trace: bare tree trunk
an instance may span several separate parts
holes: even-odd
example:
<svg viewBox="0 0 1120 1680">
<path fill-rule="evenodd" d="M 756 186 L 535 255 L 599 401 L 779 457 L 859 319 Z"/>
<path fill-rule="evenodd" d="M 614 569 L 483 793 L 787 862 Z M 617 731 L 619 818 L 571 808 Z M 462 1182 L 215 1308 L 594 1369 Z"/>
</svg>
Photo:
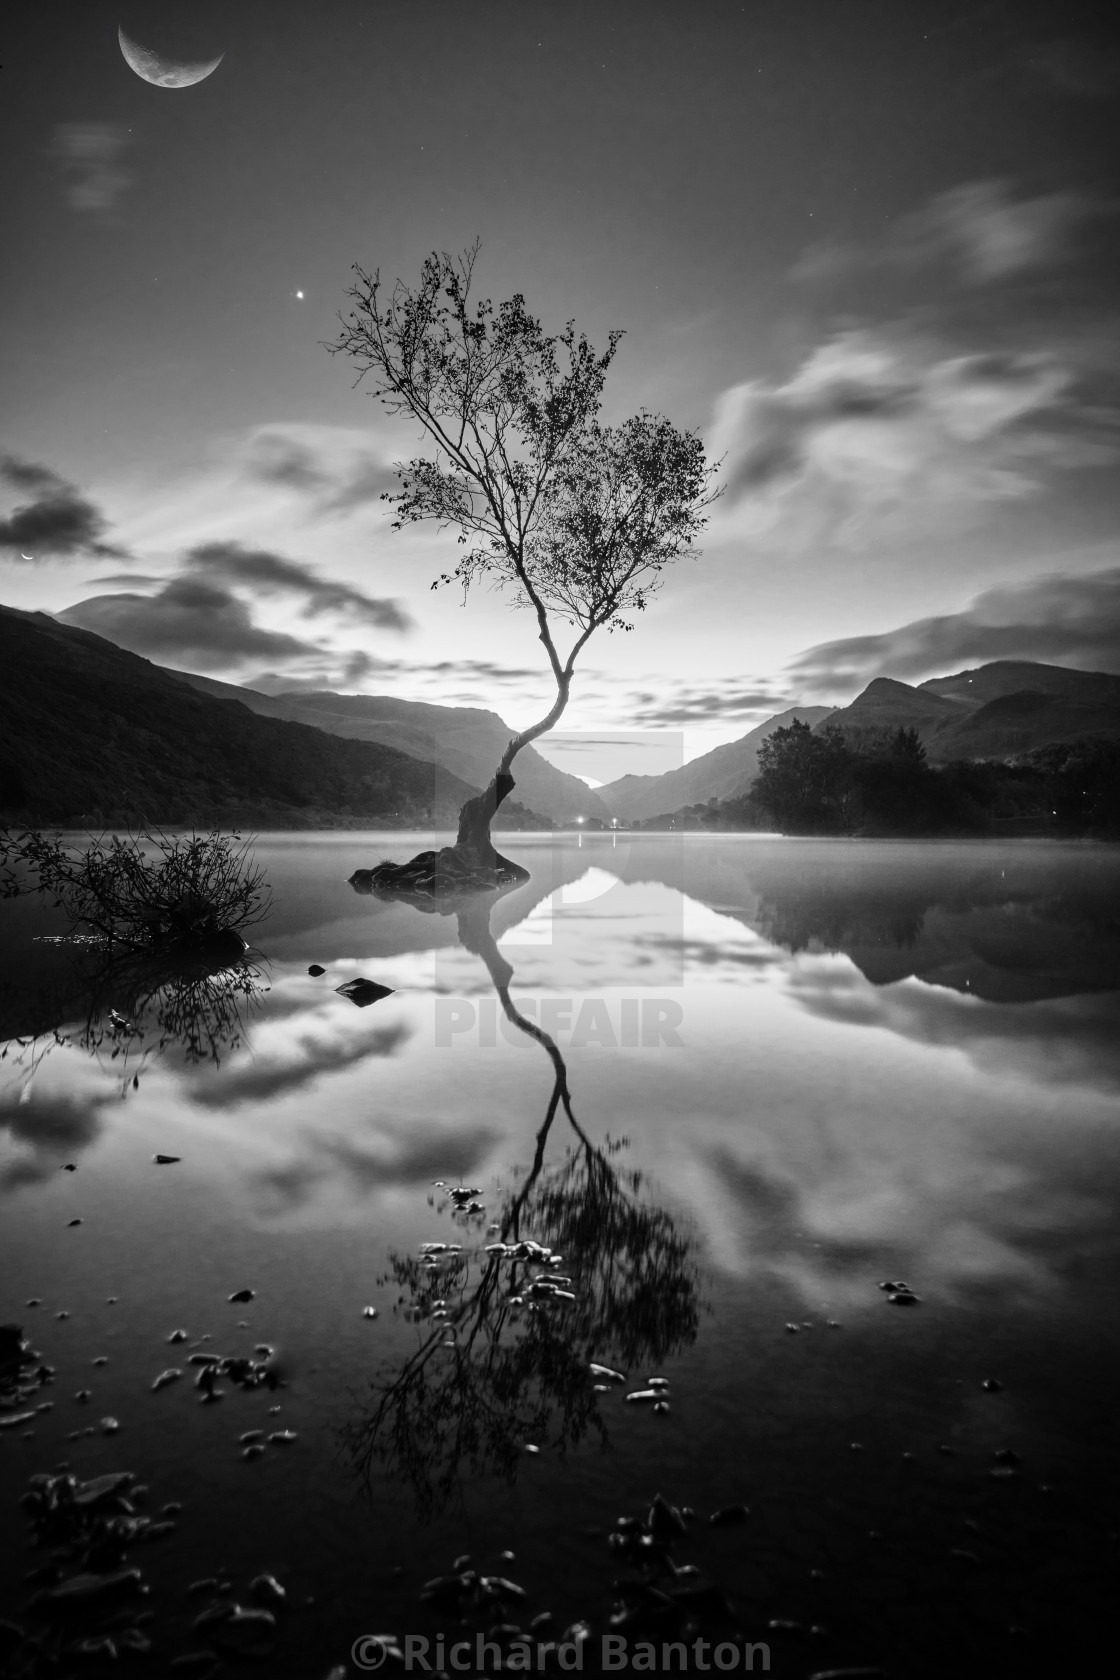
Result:
<svg viewBox="0 0 1120 1680">
<path fill-rule="evenodd" d="M 460 810 L 456 840 L 452 846 L 421 853 L 405 864 L 383 863 L 372 870 L 357 870 L 349 881 L 356 891 L 410 897 L 450 899 L 465 892 L 487 890 L 529 879 L 528 870 L 501 855 L 493 846 L 489 831 L 496 812 L 516 785 L 510 769 L 517 752 L 552 727 L 566 707 L 572 674 L 567 670 L 559 676 L 557 699 L 545 718 L 509 740 L 494 776 L 484 791 L 467 800 Z"/>
</svg>

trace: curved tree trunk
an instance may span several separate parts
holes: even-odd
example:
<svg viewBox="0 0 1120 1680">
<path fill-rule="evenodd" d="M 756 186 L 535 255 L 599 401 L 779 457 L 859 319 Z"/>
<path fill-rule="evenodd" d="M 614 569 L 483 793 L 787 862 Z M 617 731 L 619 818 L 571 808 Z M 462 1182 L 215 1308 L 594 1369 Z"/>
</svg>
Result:
<svg viewBox="0 0 1120 1680">
<path fill-rule="evenodd" d="M 558 683 L 557 699 L 547 716 L 509 741 L 492 780 L 482 793 L 465 802 L 460 812 L 455 849 L 466 851 L 481 864 L 495 867 L 495 861 L 506 863 L 495 850 L 490 839 L 490 826 L 500 806 L 516 785 L 511 770 L 514 758 L 521 749 L 552 728 L 564 711 L 569 697 L 571 679 L 569 675 Z"/>
<path fill-rule="evenodd" d="M 460 894 L 508 886 L 529 878 L 528 871 L 495 850 L 489 832 L 495 814 L 516 785 L 510 769 L 517 752 L 554 726 L 568 702 L 571 677 L 570 669 L 559 674 L 557 699 L 545 718 L 509 740 L 492 780 L 483 792 L 468 799 L 460 810 L 456 840 L 452 846 L 421 853 L 403 865 L 384 863 L 371 870 L 358 870 L 349 879 L 355 890 L 422 899 L 453 899 Z"/>
</svg>

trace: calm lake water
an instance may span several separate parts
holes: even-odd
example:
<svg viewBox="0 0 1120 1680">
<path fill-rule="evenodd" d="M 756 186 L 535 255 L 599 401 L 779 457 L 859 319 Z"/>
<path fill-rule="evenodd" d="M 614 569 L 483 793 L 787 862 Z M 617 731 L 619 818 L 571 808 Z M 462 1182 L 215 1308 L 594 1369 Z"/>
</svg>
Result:
<svg viewBox="0 0 1120 1680">
<path fill-rule="evenodd" d="M 556 1631 L 589 1619 L 584 1671 L 596 1672 L 612 1608 L 631 1606 L 620 1637 L 657 1640 L 686 1612 L 656 1594 L 717 1583 L 698 1613 L 735 1668 L 735 1630 L 769 1646 L 770 1672 L 797 1677 L 864 1662 L 893 1675 L 1028 1672 L 1026 1651 L 1071 1664 L 1104 1607 L 1116 1551 L 1120 1221 L 1119 848 L 1049 842 L 925 844 L 689 836 L 504 836 L 532 880 L 494 904 L 489 925 L 356 894 L 346 877 L 383 857 L 408 858 L 430 835 L 263 835 L 256 848 L 275 892 L 242 993 L 199 979 L 140 1014 L 136 992 L 92 997 L 48 909 L 28 901 L 4 905 L 4 1036 L 35 1035 L 0 1062 L 0 1307 L 57 1375 L 19 1409 L 54 1406 L 0 1432 L 0 1612 L 37 1629 L 24 1574 L 49 1560 L 17 1504 L 33 1473 L 132 1471 L 148 1489 L 144 1513 L 181 1501 L 175 1532 L 128 1555 L 148 1581 L 158 1662 L 210 1643 L 191 1623 L 210 1599 L 187 1584 L 215 1576 L 244 1604 L 251 1577 L 272 1571 L 289 1593 L 268 1673 L 322 1678 L 365 1633 L 463 1636 L 553 1611 Z M 485 1608 L 420 1603 L 420 1587 L 463 1555 L 526 1591 Z M 655 1493 L 696 1512 L 666 1561 L 616 1522 L 644 1516 Z M 250 1356 L 284 1385 L 220 1383 L 221 1403 L 204 1403 L 191 1353 Z M 514 1007 L 552 1035 L 565 1067 L 572 1116 L 557 1099 L 554 1059 L 502 1012 L 492 979 L 507 964 Z M 364 1008 L 335 989 L 360 976 L 392 990 Z M 241 1437 L 252 1429 L 296 1433 L 247 1460 Z M 528 1238 L 563 1261 L 486 1252 Z M 663 1377 L 666 1409 L 626 1399 Z M 742 1502 L 750 1516 L 712 1527 L 709 1513 Z M 892 1301 L 882 1282 L 908 1285 L 918 1302 Z M 590 1360 L 624 1373 L 624 1384 L 589 1374 Z"/>
</svg>

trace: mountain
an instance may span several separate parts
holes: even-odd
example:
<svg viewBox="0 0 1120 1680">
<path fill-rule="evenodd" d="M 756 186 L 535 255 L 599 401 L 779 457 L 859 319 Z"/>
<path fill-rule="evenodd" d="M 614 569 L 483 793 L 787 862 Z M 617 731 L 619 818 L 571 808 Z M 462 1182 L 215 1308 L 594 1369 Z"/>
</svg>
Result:
<svg viewBox="0 0 1120 1680">
<path fill-rule="evenodd" d="M 1064 698 L 1088 704 L 1102 702 L 1114 705 L 1120 703 L 1120 676 L 1023 661 L 997 661 L 977 668 L 969 669 L 947 677 L 929 679 L 918 686 L 920 691 L 927 691 L 948 698 L 958 698 L 981 704 L 1016 693 L 1028 692 Z"/>
<path fill-rule="evenodd" d="M 846 707 L 834 711 L 826 725 L 839 729 L 853 747 L 868 743 L 870 738 L 877 738 L 885 731 L 893 732 L 900 728 L 915 729 L 929 751 L 931 742 L 944 730 L 960 722 L 972 708 L 964 698 L 945 698 L 934 692 L 915 688 L 891 678 L 876 678 Z"/>
<path fill-rule="evenodd" d="M 205 694 L 238 701 L 259 715 L 307 724 L 344 738 L 378 743 L 435 763 L 479 789 L 489 782 L 513 730 L 494 712 L 472 708 L 459 708 L 382 696 L 345 696 L 327 691 L 270 695 L 185 672 L 166 670 L 166 674 Z M 597 794 L 578 778 L 554 768 L 531 746 L 520 751 L 514 765 L 516 788 L 513 798 L 559 823 L 580 814 L 605 819 L 609 814 Z"/>
<path fill-rule="evenodd" d="M 655 776 L 627 775 L 596 790 L 611 814 L 627 821 L 643 820 L 714 798 L 726 799 L 746 792 L 758 771 L 758 746 L 771 732 L 799 720 L 815 726 L 831 717 L 833 708 L 813 706 L 792 708 L 765 721 L 739 740 L 720 746 L 677 769 Z"/>
<path fill-rule="evenodd" d="M 1120 739 L 1120 676 L 1025 662 L 1001 661 L 912 686 L 888 678 L 875 679 L 849 706 L 834 713 L 828 724 L 840 729 L 854 747 L 899 727 L 916 729 L 931 762 L 1006 758 L 1079 738 Z"/>
<path fill-rule="evenodd" d="M 0 607 L 0 688 L 5 726 L 0 748 L 0 809 L 9 821 L 55 823 L 145 820 L 158 824 L 233 822 L 295 826 L 341 818 L 395 823 L 453 823 L 460 804 L 477 789 L 442 767 L 380 744 L 343 738 L 303 723 L 257 716 L 242 703 L 194 691 L 164 670 L 88 631 L 61 624 L 50 616 Z"/>
</svg>

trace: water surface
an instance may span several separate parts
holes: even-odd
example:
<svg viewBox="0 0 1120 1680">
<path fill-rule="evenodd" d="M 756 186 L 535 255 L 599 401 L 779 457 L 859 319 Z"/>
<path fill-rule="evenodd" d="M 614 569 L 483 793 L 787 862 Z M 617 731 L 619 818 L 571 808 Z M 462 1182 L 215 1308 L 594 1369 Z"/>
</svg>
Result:
<svg viewBox="0 0 1120 1680">
<path fill-rule="evenodd" d="M 326 1670 L 362 1632 L 425 1630 L 417 1587 L 463 1552 L 522 1583 L 531 1608 L 605 1625 L 621 1560 L 606 1541 L 620 1513 L 641 1514 L 657 1491 L 699 1513 L 676 1557 L 711 1572 L 782 1675 L 877 1659 L 908 1675 L 962 1647 L 1011 1673 L 1017 1640 L 1070 1637 L 1093 1616 L 1118 1468 L 1114 1426 L 1120 1128 L 1117 1124 L 1118 849 L 1051 842 L 925 844 L 689 836 L 507 836 L 504 849 L 532 872 L 480 925 L 354 893 L 346 877 L 383 856 L 409 857 L 424 836 L 265 835 L 257 846 L 276 894 L 245 986 L 137 1017 L 74 973 L 74 949 L 35 939 L 59 928 L 41 905 L 7 905 L 0 1145 L 1 1318 L 21 1323 L 58 1375 L 29 1430 L 0 1431 L 0 1499 L 9 1514 L 30 1475 L 67 1460 L 81 1477 L 125 1467 L 184 1511 L 173 1540 L 143 1557 L 165 1650 L 189 1649 L 193 1578 L 274 1570 L 296 1603 L 284 1637 L 293 1675 Z M 202 1405 L 183 1360 L 191 1349 L 246 1354 L 268 1344 L 284 1382 Z M 539 1266 L 493 1259 L 485 1246 L 521 1237 L 554 1248 L 572 1301 L 523 1292 Z M 33 1555 L 17 1520 L 0 1540 L 4 1612 L 18 1612 Z M 493 981 L 507 966 L 511 1007 L 549 1031 L 564 1061 L 572 1115 L 557 1098 L 554 1058 L 503 1014 Z M 282 1424 L 299 1438 L 246 1463 L 238 1436 Z M 334 988 L 363 975 L 393 992 L 360 1009 Z M 623 1398 L 651 1375 L 669 1379 L 667 1412 Z M 742 1528 L 709 1530 L 709 1511 L 742 1500 L 752 1512 Z M 596 1393 L 589 1359 L 620 1368 L 629 1380 Z M 921 1302 L 891 1306 L 882 1281 L 907 1282 Z M 167 1365 L 187 1374 L 156 1394 L 149 1385 Z M 70 1439 L 112 1414 L 121 1430 Z M 110 1005 L 137 1031 L 105 1027 Z"/>
</svg>

